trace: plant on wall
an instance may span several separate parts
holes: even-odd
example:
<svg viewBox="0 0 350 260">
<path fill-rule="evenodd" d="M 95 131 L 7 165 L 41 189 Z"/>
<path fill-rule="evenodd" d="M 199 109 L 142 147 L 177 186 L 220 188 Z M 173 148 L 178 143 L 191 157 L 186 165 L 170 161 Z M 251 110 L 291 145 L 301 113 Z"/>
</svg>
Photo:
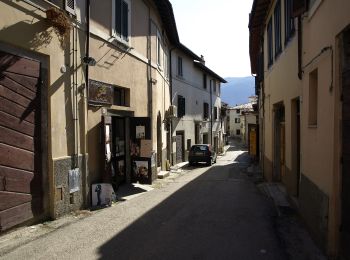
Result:
<svg viewBox="0 0 350 260">
<path fill-rule="evenodd" d="M 46 10 L 47 21 L 53 26 L 54 30 L 60 41 L 61 45 L 62 48 L 66 47 L 65 46 L 68 42 L 70 34 L 70 30 L 72 29 L 72 23 L 70 19 L 67 14 L 63 11 L 57 8 L 50 8 Z"/>
</svg>

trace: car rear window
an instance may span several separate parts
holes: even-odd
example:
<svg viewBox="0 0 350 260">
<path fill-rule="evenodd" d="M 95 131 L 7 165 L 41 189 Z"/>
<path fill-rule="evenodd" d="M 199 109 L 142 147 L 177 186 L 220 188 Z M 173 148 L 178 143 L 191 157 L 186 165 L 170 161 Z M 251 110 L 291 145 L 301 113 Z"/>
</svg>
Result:
<svg viewBox="0 0 350 260">
<path fill-rule="evenodd" d="M 197 146 L 193 146 L 191 147 L 191 151 L 195 151 L 193 152 L 200 151 L 207 151 L 208 150 L 208 146 L 203 145 L 199 145 Z"/>
</svg>

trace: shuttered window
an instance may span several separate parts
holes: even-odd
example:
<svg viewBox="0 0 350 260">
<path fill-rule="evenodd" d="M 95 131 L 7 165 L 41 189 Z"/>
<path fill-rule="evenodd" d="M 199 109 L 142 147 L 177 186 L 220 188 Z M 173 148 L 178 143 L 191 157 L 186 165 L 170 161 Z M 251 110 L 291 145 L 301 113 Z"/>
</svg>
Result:
<svg viewBox="0 0 350 260">
<path fill-rule="evenodd" d="M 179 95 L 178 98 L 178 118 L 180 118 L 184 116 L 186 112 L 186 104 L 185 99 L 184 97 Z"/>
<path fill-rule="evenodd" d="M 203 106 L 203 115 L 204 119 L 208 119 L 209 117 L 209 104 L 208 103 L 204 103 Z"/>
<path fill-rule="evenodd" d="M 280 0 L 278 0 L 275 7 L 274 14 L 274 33 L 275 39 L 274 37 L 275 43 L 275 57 L 276 57 L 280 54 L 282 50 L 281 41 L 281 4 Z"/>
<path fill-rule="evenodd" d="M 215 120 L 218 119 L 218 111 L 217 107 L 214 107 L 214 118 Z"/>
<path fill-rule="evenodd" d="M 268 67 L 270 67 L 272 65 L 273 61 L 273 51 L 272 32 L 272 19 L 270 19 L 268 23 L 267 32 L 267 37 L 268 37 L 267 41 L 267 45 L 268 51 L 267 49 L 268 57 Z"/>
<path fill-rule="evenodd" d="M 127 1 L 121 0 L 114 0 L 114 10 L 113 14 L 114 18 L 113 24 L 114 34 L 122 39 L 122 40 L 127 41 L 129 40 L 129 4 Z"/>
<path fill-rule="evenodd" d="M 178 65 L 177 63 L 178 67 L 177 65 L 178 72 L 177 70 L 178 73 L 178 76 L 181 76 L 182 78 L 183 74 L 182 59 L 179 55 L 178 57 Z"/>
<path fill-rule="evenodd" d="M 286 45 L 293 36 L 295 32 L 295 26 L 294 19 L 292 16 L 292 14 L 293 0 L 285 0 L 285 43 Z"/>
</svg>

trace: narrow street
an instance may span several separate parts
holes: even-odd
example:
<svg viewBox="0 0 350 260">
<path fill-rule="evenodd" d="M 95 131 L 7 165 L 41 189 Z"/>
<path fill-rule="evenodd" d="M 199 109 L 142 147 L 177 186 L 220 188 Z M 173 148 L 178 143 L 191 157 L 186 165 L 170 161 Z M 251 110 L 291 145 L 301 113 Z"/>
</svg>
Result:
<svg viewBox="0 0 350 260">
<path fill-rule="evenodd" d="M 37 235 L 28 241 L 21 235 L 14 235 L 17 231 L 13 232 L 12 237 L 25 242 L 14 249 L 3 251 L 5 244 L 10 242 L 11 233 L 4 236 L 0 239 L 0 258 L 5 259 L 290 259 L 276 229 L 276 211 L 272 202 L 260 192 L 242 169 L 247 168 L 249 159 L 246 152 L 232 145 L 227 151 L 225 156 L 219 157 L 217 163 L 210 167 L 205 166 L 185 167 L 182 172 L 175 177 L 171 177 L 166 180 L 162 180 L 154 184 L 154 189 L 132 199 L 115 204 L 109 208 L 94 212 L 83 218 L 41 235 Z M 40 228 L 32 231 L 40 233 Z M 300 258 L 299 259 L 318 259 L 320 258 Z"/>
</svg>

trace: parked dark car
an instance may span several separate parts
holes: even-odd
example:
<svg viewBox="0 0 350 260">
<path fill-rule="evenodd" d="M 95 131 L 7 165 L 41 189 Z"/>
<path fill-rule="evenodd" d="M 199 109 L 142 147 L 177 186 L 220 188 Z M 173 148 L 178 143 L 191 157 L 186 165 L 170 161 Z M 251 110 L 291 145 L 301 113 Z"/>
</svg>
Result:
<svg viewBox="0 0 350 260">
<path fill-rule="evenodd" d="M 217 156 L 215 152 L 212 148 L 210 144 L 196 144 L 192 146 L 191 146 L 188 159 L 189 161 L 189 165 L 194 165 L 194 164 L 199 162 L 203 162 L 207 163 L 208 166 L 212 165 L 212 163 L 216 163 L 216 160 Z"/>
</svg>

